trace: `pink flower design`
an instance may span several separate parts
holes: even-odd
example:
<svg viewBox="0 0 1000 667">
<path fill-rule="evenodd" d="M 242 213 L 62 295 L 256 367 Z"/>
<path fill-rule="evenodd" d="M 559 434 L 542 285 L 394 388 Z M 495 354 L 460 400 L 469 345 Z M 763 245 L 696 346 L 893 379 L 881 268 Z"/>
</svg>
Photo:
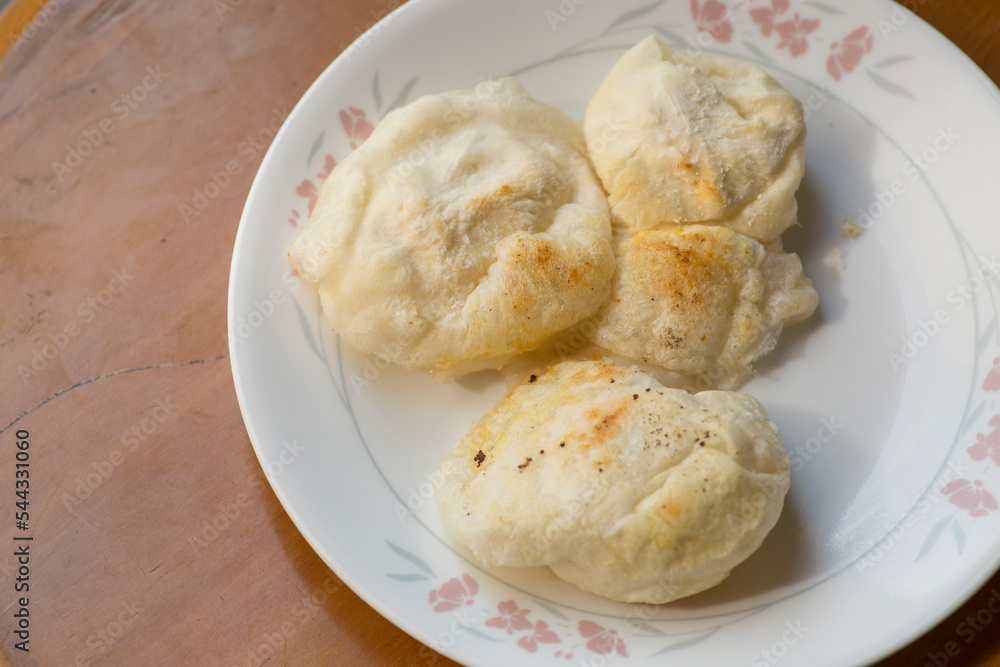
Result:
<svg viewBox="0 0 1000 667">
<path fill-rule="evenodd" d="M 831 53 L 827 60 L 826 67 L 827 71 L 835 81 L 841 81 L 842 73 L 850 73 L 860 61 L 863 56 L 871 51 L 873 46 L 873 36 L 865 25 L 852 31 L 839 42 L 833 42 L 830 47 Z"/>
<path fill-rule="evenodd" d="M 341 122 L 346 134 L 351 140 L 350 145 L 352 149 L 356 149 L 371 133 L 375 128 L 367 119 L 364 111 L 355 107 L 349 107 L 345 110 L 341 108 L 339 115 Z"/>
<path fill-rule="evenodd" d="M 307 179 L 302 181 L 296 189 L 296 193 L 305 198 L 309 198 L 308 207 L 308 212 L 311 215 L 319 196 L 319 190 L 315 184 L 310 180 Z M 332 155 L 327 154 L 325 158 L 324 171 L 316 175 L 321 185 L 329 175 L 336 165 L 336 161 Z M 297 226 L 298 213 L 293 210 L 293 218 L 288 219 L 291 225 Z"/>
<path fill-rule="evenodd" d="M 322 182 L 328 177 L 336 165 L 337 163 L 335 159 L 332 155 L 328 154 L 325 157 L 324 169 L 321 173 L 317 174 L 317 178 Z"/>
<path fill-rule="evenodd" d="M 429 604 L 435 605 L 432 609 L 437 612 L 445 612 L 459 607 L 463 605 L 473 605 L 473 599 L 478 590 L 478 583 L 467 573 L 462 575 L 462 581 L 454 577 L 436 590 L 432 590 L 429 596 Z"/>
<path fill-rule="evenodd" d="M 523 630 L 532 628 L 532 623 L 526 617 L 530 610 L 524 609 L 518 609 L 517 604 L 513 601 L 506 601 L 498 604 L 497 606 L 500 616 L 494 617 L 485 621 L 486 626 L 505 629 L 509 635 L 515 630 Z"/>
<path fill-rule="evenodd" d="M 558 635 L 548 629 L 548 625 L 543 620 L 539 620 L 535 623 L 533 635 L 527 636 L 522 636 L 516 644 L 530 653 L 535 653 L 538 647 L 538 643 L 556 643 L 560 642 Z"/>
<path fill-rule="evenodd" d="M 991 511 L 995 511 L 1000 507 L 995 497 L 982 487 L 982 481 L 976 479 L 973 483 L 962 478 L 951 482 L 941 490 L 942 494 L 951 496 L 950 503 L 968 511 L 971 517 L 987 516 Z"/>
<path fill-rule="evenodd" d="M 819 19 L 804 19 L 796 12 L 792 18 L 775 25 L 774 28 L 781 38 L 776 47 L 780 49 L 787 47 L 792 57 L 797 57 L 805 53 L 808 47 L 807 35 L 819 27 L 820 23 Z"/>
<path fill-rule="evenodd" d="M 1000 357 L 993 359 L 993 367 L 989 372 L 983 383 L 983 387 L 984 391 L 995 391 L 1000 390 Z"/>
<path fill-rule="evenodd" d="M 788 0 L 772 0 L 770 8 L 763 7 L 752 9 L 750 15 L 753 21 L 761 26 L 761 33 L 766 37 L 770 36 L 775 26 L 775 20 L 777 16 L 787 11 L 789 4 Z"/>
<path fill-rule="evenodd" d="M 990 457 L 998 465 L 1000 465 L 1000 415 L 996 415 L 990 419 L 989 425 L 995 427 L 993 431 L 987 435 L 981 433 L 977 433 L 977 443 L 967 449 L 971 458 L 976 461 L 980 461 Z"/>
<path fill-rule="evenodd" d="M 307 179 L 302 181 L 296 189 L 296 193 L 302 197 L 309 198 L 308 207 L 309 214 L 311 214 L 318 199 L 319 193 L 315 185 L 312 181 Z"/>
<path fill-rule="evenodd" d="M 582 637 L 591 639 L 585 644 L 588 649 L 599 654 L 607 655 L 614 651 L 623 657 L 628 657 L 625 648 L 624 642 L 615 630 L 608 630 L 601 626 L 591 621 L 584 620 L 579 622 L 578 630 Z"/>
<path fill-rule="evenodd" d="M 733 30 L 732 25 L 728 18 L 729 13 L 725 5 L 718 0 L 706 0 L 704 4 L 699 7 L 698 0 L 690 0 L 692 18 L 696 21 L 696 26 L 699 31 L 707 33 L 720 42 L 726 43 L 730 41 Z"/>
</svg>

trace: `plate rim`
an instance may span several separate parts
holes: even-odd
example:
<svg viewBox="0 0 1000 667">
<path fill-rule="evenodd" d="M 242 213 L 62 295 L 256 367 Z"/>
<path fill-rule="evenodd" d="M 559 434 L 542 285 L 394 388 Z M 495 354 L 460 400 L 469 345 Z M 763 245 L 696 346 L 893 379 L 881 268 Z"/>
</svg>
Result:
<svg viewBox="0 0 1000 667">
<path fill-rule="evenodd" d="M 230 335 L 229 344 L 230 364 L 242 418 L 259 463 L 266 467 L 267 454 L 261 443 L 261 436 L 248 407 L 247 387 L 238 361 L 242 356 L 232 338 L 235 314 L 233 307 L 237 287 L 238 271 L 237 253 L 250 229 L 254 196 L 259 196 L 261 174 L 275 157 L 274 146 L 279 145 L 300 108 L 307 106 L 310 95 L 323 86 L 322 82 L 346 60 L 353 44 L 339 54 L 310 85 L 281 127 L 257 171 L 241 216 L 234 245 L 227 297 L 227 328 Z M 318 554 L 327 566 L 370 606 L 395 625 L 422 643 L 458 662 L 466 657 L 450 648 L 430 644 L 428 635 L 407 617 L 383 602 L 375 593 L 357 583 L 339 564 L 321 556 L 326 552 L 281 485 L 268 475 L 268 481 L 283 508 L 312 549 Z M 977 570 L 978 576 L 965 578 L 966 585 L 962 593 L 952 596 L 951 606 L 927 617 L 925 623 L 905 636 L 898 637 L 895 643 L 889 643 L 879 655 L 872 656 L 873 661 L 887 656 L 908 645 L 944 620 L 967 601 L 1000 570 L 1000 553 L 993 559 L 992 568 Z M 950 50 L 950 57 L 959 59 L 991 100 L 1000 118 L 1000 90 L 975 62 L 949 39 L 920 17 L 911 13 L 910 19 L 915 18 L 925 34 Z M 411 0 L 399 6 L 359 36 L 357 41 L 377 35 L 388 21 L 418 8 L 447 7 L 457 4 L 455 0 Z M 877 0 L 884 6 L 897 6 L 887 0 Z"/>
</svg>

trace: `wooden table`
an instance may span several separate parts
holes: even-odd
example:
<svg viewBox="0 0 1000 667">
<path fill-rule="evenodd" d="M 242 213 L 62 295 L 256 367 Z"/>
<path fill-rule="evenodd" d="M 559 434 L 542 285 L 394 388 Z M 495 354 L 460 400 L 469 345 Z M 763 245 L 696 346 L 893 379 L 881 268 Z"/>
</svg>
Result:
<svg viewBox="0 0 1000 667">
<path fill-rule="evenodd" d="M 226 307 L 230 254 L 244 201 L 264 150 L 258 131 L 276 113 L 287 113 L 320 71 L 364 29 L 397 3 L 380 0 L 299 0 L 295 2 L 227 0 L 55 0 L 15 39 L 43 2 L 26 0 L 10 4 L 0 19 L 0 202 L 0 447 L 4 485 L 12 486 L 18 434 L 30 433 L 31 654 L 16 650 L 16 562 L 10 553 L 0 558 L 3 608 L 0 630 L 4 651 L 15 664 L 232 664 L 453 665 L 393 626 L 342 584 L 303 540 L 272 493 L 251 448 L 237 405 L 227 350 Z M 883 665 L 986 665 L 1000 662 L 1000 620 L 966 644 L 957 624 L 981 611 L 1000 587 L 995 575 L 965 606 Z M 1000 83 L 1000 5 L 993 0 L 929 0 L 909 3 Z M 244 164 L 193 219 L 185 220 L 180 208 L 247 145 Z M 15 529 L 9 505 L 0 533 L 9 550 Z M 86 154 L 70 155 L 85 137 L 94 145 Z"/>
</svg>

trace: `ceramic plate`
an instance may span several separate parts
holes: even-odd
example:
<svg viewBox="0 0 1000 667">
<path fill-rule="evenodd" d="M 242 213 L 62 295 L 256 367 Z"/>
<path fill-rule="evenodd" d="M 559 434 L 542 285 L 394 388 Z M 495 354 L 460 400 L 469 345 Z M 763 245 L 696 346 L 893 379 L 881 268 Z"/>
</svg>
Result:
<svg viewBox="0 0 1000 667">
<path fill-rule="evenodd" d="M 996 572 L 1000 558 L 1000 332 L 998 328 L 998 241 L 995 156 L 1000 155 L 1000 94 L 960 51 L 910 12 L 889 2 L 668 0 L 664 2 L 416 0 L 394 11 L 344 52 L 309 89 L 274 140 L 250 192 L 235 244 L 229 299 L 230 348 L 236 387 L 250 439 L 278 497 L 311 546 L 347 584 L 388 619 L 434 649 L 468 665 L 740 664 L 862 664 L 897 650 L 943 619 Z M 504 392 L 500 375 L 485 373 L 451 385 L 389 366 L 384 356 L 360 354 L 339 343 L 320 319 L 316 295 L 286 265 L 287 246 L 305 224 L 323 178 L 391 109 L 424 94 L 469 87 L 486 78 L 514 74 L 535 96 L 579 118 L 604 74 L 626 49 L 651 32 L 679 50 L 735 55 L 763 66 L 806 104 L 809 130 L 806 175 L 798 195 L 801 225 L 785 233 L 785 246 L 799 254 L 820 295 L 820 310 L 810 321 L 790 328 L 744 389 L 760 399 L 780 429 L 792 463 L 792 486 L 780 521 L 760 550 L 718 587 L 670 606 L 616 604 L 579 591 L 542 569 L 482 569 L 446 538 L 429 491 L 436 462 Z M 841 234 L 846 220 L 862 233 L 849 239 Z"/>
</svg>

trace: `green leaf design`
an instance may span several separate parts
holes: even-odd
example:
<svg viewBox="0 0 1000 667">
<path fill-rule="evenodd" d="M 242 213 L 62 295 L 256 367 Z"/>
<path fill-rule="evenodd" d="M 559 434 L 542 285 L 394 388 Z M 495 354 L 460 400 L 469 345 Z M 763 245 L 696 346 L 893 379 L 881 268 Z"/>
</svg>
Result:
<svg viewBox="0 0 1000 667">
<path fill-rule="evenodd" d="M 718 631 L 719 627 L 717 627 L 706 633 L 696 637 L 671 644 L 658 651 L 650 656 L 648 657 L 653 657 L 680 649 L 695 645 L 702 642 L 710 637 Z"/>
<path fill-rule="evenodd" d="M 408 582 L 426 580 L 430 579 L 426 575 L 420 574 L 386 574 L 386 576 L 392 579 L 400 581 Z"/>
<path fill-rule="evenodd" d="M 341 350 L 341 340 L 339 335 L 333 334 L 333 340 L 334 350 L 332 355 L 323 356 L 325 360 L 332 359 L 336 364 L 336 373 L 331 361 L 327 361 L 327 368 L 335 388 L 344 406 L 354 420 L 353 406 L 350 401 L 343 370 L 343 364 Z M 322 304 L 318 298 L 316 303 L 317 321 L 321 323 L 325 321 L 322 312 Z M 327 346 L 327 338 L 322 330 L 318 332 L 325 353 Z"/>
<path fill-rule="evenodd" d="M 764 61 L 769 62 L 773 62 L 773 59 L 768 56 L 760 49 L 755 45 L 748 41 L 743 41 L 742 43 L 745 48 L 752 54 L 756 57 Z"/>
<path fill-rule="evenodd" d="M 554 616 L 555 616 L 563 620 L 569 620 L 569 618 L 565 615 L 552 606 L 540 600 L 535 598 L 531 598 L 534 603 L 539 606 L 543 608 Z"/>
<path fill-rule="evenodd" d="M 313 157 L 317 154 L 321 147 L 324 139 L 325 131 L 324 129 L 319 135 L 312 145 L 307 158 L 307 162 L 306 167 L 308 168 L 311 164 Z"/>
<path fill-rule="evenodd" d="M 671 48 L 680 48 L 688 45 L 682 37 L 660 25 L 654 25 L 653 27 L 656 32 L 666 40 Z"/>
<path fill-rule="evenodd" d="M 972 426 L 987 406 L 985 402 L 980 402 L 978 406 L 972 411 L 962 424 L 958 432 L 959 437 L 963 436 Z"/>
<path fill-rule="evenodd" d="M 412 563 L 432 577 L 436 577 L 436 575 L 432 569 L 420 558 L 406 550 L 394 544 L 388 540 L 385 540 L 386 544 L 399 555 Z"/>
<path fill-rule="evenodd" d="M 313 333 L 312 327 L 298 300 L 293 298 L 300 323 L 300 325 L 304 332 L 310 347 L 322 361 L 326 359 L 323 353 L 322 353 Z"/>
<path fill-rule="evenodd" d="M 979 349 L 983 349 L 986 345 L 987 342 L 990 337 L 996 334 L 997 328 L 997 319 L 995 315 L 994 317 L 984 330 L 978 341 L 978 345 Z"/>
<path fill-rule="evenodd" d="M 494 642 L 501 643 L 502 640 L 497 639 L 486 634 L 473 627 L 466 627 L 465 630 L 470 634 L 479 638 Z"/>
<path fill-rule="evenodd" d="M 404 104 L 419 77 L 414 77 L 405 84 L 391 105 L 385 111 L 382 116 L 383 117 L 394 109 Z"/>
<path fill-rule="evenodd" d="M 914 59 L 910 56 L 901 55 L 899 56 L 893 56 L 880 61 L 874 64 L 874 68 L 883 69 Z"/>
<path fill-rule="evenodd" d="M 376 71 L 372 84 L 372 93 L 374 101 L 376 107 L 376 111 L 380 111 L 382 104 L 382 98 L 379 79 L 379 71 Z"/>
<path fill-rule="evenodd" d="M 641 620 L 636 618 L 631 618 L 625 617 L 626 625 L 637 634 L 641 631 L 642 632 L 649 635 L 665 636 L 665 633 Z"/>
<path fill-rule="evenodd" d="M 845 13 L 837 8 L 822 3 L 816 2 L 809 1 L 801 3 L 805 5 L 811 6 L 825 13 L 833 15 L 842 15 Z"/>
<path fill-rule="evenodd" d="M 955 521 L 951 526 L 953 536 L 954 536 L 958 550 L 960 556 L 964 551 L 966 542 L 963 529 L 958 521 Z"/>
<path fill-rule="evenodd" d="M 665 0 L 660 1 L 629 11 L 622 15 L 610 24 L 602 33 L 607 34 L 614 28 L 624 23 L 641 17 L 651 12 L 661 5 Z"/>
<path fill-rule="evenodd" d="M 948 516 L 937 523 L 930 531 L 920 551 L 916 557 L 915 562 L 920 560 L 928 554 L 936 543 L 940 536 L 947 526 L 949 522 L 951 522 L 953 517 Z"/>
<path fill-rule="evenodd" d="M 901 86 L 892 82 L 877 74 L 870 69 L 865 69 L 871 79 L 877 86 L 890 93 L 915 101 L 917 101 L 913 94 Z"/>
</svg>

